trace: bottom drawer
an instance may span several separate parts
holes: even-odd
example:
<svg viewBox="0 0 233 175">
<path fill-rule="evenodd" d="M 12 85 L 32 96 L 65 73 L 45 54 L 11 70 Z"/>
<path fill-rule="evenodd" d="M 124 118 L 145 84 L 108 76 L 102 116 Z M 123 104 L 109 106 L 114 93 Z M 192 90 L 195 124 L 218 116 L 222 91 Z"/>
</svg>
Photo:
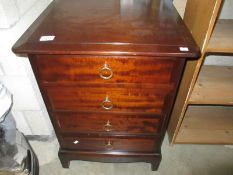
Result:
<svg viewBox="0 0 233 175">
<path fill-rule="evenodd" d="M 90 151 L 122 151 L 143 152 L 151 152 L 156 150 L 159 146 L 158 140 L 154 139 L 136 138 L 117 138 L 111 137 L 101 138 L 97 138 L 77 137 L 66 137 L 62 139 L 60 139 L 60 141 L 61 147 L 67 149 L 85 150 Z"/>
</svg>

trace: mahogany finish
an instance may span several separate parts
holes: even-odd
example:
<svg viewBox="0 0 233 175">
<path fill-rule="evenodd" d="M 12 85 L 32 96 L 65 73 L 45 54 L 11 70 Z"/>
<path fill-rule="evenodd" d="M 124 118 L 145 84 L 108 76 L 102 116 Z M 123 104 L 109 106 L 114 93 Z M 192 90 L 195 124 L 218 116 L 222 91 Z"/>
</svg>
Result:
<svg viewBox="0 0 233 175">
<path fill-rule="evenodd" d="M 128 88 L 127 86 L 124 88 L 119 88 L 97 87 L 99 88 L 92 87 L 66 86 L 61 87 L 58 85 L 56 86 L 52 86 L 45 88 L 46 93 L 47 91 L 49 101 L 51 105 L 51 110 L 66 110 L 73 111 L 80 110 L 89 111 L 87 110 L 96 111 L 105 111 L 128 112 L 148 112 L 152 113 L 161 114 L 164 106 L 164 102 L 169 88 L 164 88 L 164 90 L 155 88 L 151 89 Z M 112 105 L 112 108 L 109 110 L 107 110 L 102 106 L 109 107 Z M 104 102 L 107 96 L 110 102 Z"/>
<path fill-rule="evenodd" d="M 98 0 L 94 2 L 91 0 L 55 0 L 44 12 L 15 45 L 13 50 L 17 53 L 28 54 L 74 54 L 97 55 L 139 55 L 193 57 L 198 56 L 199 51 L 193 39 L 173 5 L 171 0 L 141 0 L 128 2 L 121 0 Z M 55 35 L 54 41 L 50 42 L 39 42 L 40 37 L 44 35 Z M 184 52 L 179 51 L 180 46 L 188 47 L 190 51 Z"/>
<path fill-rule="evenodd" d="M 37 55 L 34 59 L 38 68 L 38 72 L 40 79 L 45 82 L 68 83 L 76 82 L 81 83 L 96 83 L 100 84 L 113 83 L 150 83 L 155 84 L 170 83 L 172 80 L 173 72 L 177 65 L 181 63 L 179 61 L 173 58 L 165 57 L 161 58 L 153 57 L 122 57 L 117 56 L 113 57 L 105 56 L 100 57 L 92 56 L 62 55 Z M 113 73 L 112 78 L 107 80 L 100 78 L 101 69 L 104 67 L 105 63 L 106 63 Z M 109 76 L 110 72 L 106 70 L 106 77 Z"/>
<path fill-rule="evenodd" d="M 55 119 L 59 128 L 59 132 L 64 133 L 90 133 L 94 134 L 96 133 L 104 135 L 140 135 L 138 134 L 145 135 L 154 135 L 159 133 L 161 124 L 162 116 L 150 114 L 149 115 L 141 114 L 136 114 L 104 113 L 84 112 L 80 113 L 74 112 L 56 112 L 52 115 Z"/>
<path fill-rule="evenodd" d="M 114 0 L 55 0 L 33 24 L 30 28 L 18 41 L 13 48 L 14 53 L 28 55 L 39 86 L 60 144 L 59 157 L 64 168 L 68 168 L 70 160 L 81 160 L 107 162 L 135 162 L 144 161 L 152 164 L 152 170 L 156 170 L 161 160 L 161 146 L 186 59 L 193 59 L 198 56 L 199 50 L 170 0 L 136 0 L 132 1 Z M 52 41 L 40 41 L 41 37 L 47 35 L 56 36 Z"/>
<path fill-rule="evenodd" d="M 118 152 L 105 151 L 99 152 L 82 151 L 64 150 L 60 149 L 58 155 L 64 168 L 68 168 L 70 164 L 70 160 L 76 160 L 78 156 L 80 160 L 92 161 L 107 162 L 105 163 L 112 162 L 124 163 L 131 162 L 144 162 L 151 163 L 151 168 L 154 172 L 158 167 L 161 160 L 161 152 L 157 151 L 153 153 L 149 153 L 129 152 L 121 152 L 121 154 Z"/>
<path fill-rule="evenodd" d="M 102 151 L 123 152 L 150 152 L 148 153 L 153 152 L 157 150 L 158 148 L 158 143 L 159 142 L 154 139 L 136 138 L 116 138 L 112 137 L 100 138 L 93 137 L 95 138 L 81 137 L 67 137 L 69 138 L 64 137 L 61 143 L 61 146 L 65 149 L 71 149 L 83 151 Z M 77 139 L 78 143 L 74 145 L 73 141 L 74 143 Z"/>
</svg>

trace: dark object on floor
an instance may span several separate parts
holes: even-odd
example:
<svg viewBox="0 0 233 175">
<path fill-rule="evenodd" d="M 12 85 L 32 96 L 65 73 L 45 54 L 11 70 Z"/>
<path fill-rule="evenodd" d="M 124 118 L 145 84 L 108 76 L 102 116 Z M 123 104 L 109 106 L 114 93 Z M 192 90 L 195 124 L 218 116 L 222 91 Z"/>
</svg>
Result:
<svg viewBox="0 0 233 175">
<path fill-rule="evenodd" d="M 22 133 L 21 133 L 17 130 L 3 130 L 3 128 L 0 128 L 0 175 L 15 175 L 13 174 L 22 175 L 38 175 L 39 173 L 39 165 L 38 160 L 35 154 L 30 145 Z M 8 135 L 8 138 L 4 137 Z"/>
</svg>

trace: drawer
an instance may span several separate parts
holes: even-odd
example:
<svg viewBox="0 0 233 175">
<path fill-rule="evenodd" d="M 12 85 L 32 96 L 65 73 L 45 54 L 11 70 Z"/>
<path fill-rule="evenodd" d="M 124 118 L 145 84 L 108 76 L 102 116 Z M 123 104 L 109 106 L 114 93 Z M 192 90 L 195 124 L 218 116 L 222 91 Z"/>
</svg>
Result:
<svg viewBox="0 0 233 175">
<path fill-rule="evenodd" d="M 123 134 L 127 135 L 134 134 L 156 134 L 159 132 L 161 123 L 161 117 L 154 115 L 142 115 L 138 114 L 132 115 L 121 114 L 97 113 L 92 113 L 88 112 L 84 113 L 66 112 L 57 112 L 52 114 L 57 122 L 59 129 L 59 133 L 93 133 L 116 134 Z"/>
<path fill-rule="evenodd" d="M 161 83 L 168 83 L 172 81 L 172 76 L 176 76 L 176 71 L 181 63 L 179 60 L 174 59 L 170 58 L 148 57 L 96 57 L 94 56 L 90 57 L 66 55 L 39 55 L 32 59 L 31 60 L 36 67 L 39 79 L 44 82 L 64 82 L 97 83 Z"/>
<path fill-rule="evenodd" d="M 150 152 L 155 151 L 159 144 L 157 143 L 159 142 L 154 139 L 133 138 L 114 138 L 116 137 L 97 138 L 77 137 L 79 136 L 75 137 L 69 137 L 61 138 L 60 141 L 61 147 L 65 149 L 85 150 L 88 151 L 118 151 L 131 152 Z"/>
<path fill-rule="evenodd" d="M 169 92 L 171 87 L 169 86 L 165 86 L 155 89 L 134 88 L 126 87 L 90 87 L 84 87 L 76 85 L 68 85 L 66 86 L 47 86 L 44 88 L 48 96 L 52 109 L 53 110 L 58 110 L 81 111 L 106 111 L 139 112 L 149 112 L 159 114 L 161 114 L 165 103 L 165 99 Z"/>
</svg>

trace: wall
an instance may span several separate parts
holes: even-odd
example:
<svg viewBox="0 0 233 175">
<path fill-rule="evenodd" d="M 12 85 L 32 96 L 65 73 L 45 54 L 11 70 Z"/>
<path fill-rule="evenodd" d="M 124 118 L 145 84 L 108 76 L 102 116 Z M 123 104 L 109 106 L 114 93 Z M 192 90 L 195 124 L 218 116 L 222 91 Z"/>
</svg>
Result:
<svg viewBox="0 0 233 175">
<path fill-rule="evenodd" d="M 184 15 L 186 5 L 187 1 L 188 0 L 175 0 L 173 1 L 174 5 L 182 18 Z"/>
<path fill-rule="evenodd" d="M 27 135 L 53 135 L 53 130 L 51 124 L 39 91 L 32 71 L 29 62 L 27 58 L 22 58 L 18 57 L 12 53 L 11 49 L 13 45 L 16 41 L 24 32 L 38 16 L 47 6 L 52 0 L 0 0 L 0 69 L 0 79 L 13 94 L 14 98 L 14 103 L 12 111 L 14 117 L 16 121 L 17 127 L 20 131 L 24 132 Z"/>
</svg>

